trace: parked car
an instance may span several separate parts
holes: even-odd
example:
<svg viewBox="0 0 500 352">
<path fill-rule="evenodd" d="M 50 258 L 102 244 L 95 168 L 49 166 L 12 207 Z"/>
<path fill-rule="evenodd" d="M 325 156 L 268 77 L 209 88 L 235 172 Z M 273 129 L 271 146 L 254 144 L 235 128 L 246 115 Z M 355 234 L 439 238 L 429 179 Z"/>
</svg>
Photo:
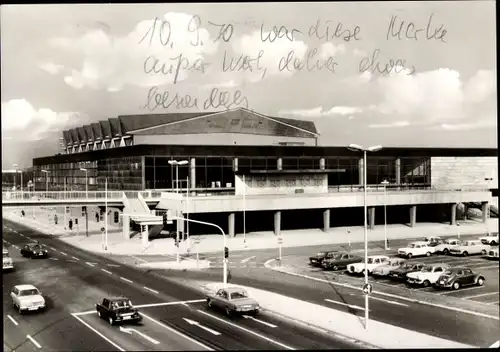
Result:
<svg viewBox="0 0 500 352">
<path fill-rule="evenodd" d="M 491 234 L 487 234 L 484 236 L 479 238 L 479 239 L 481 242 L 481 243 L 489 245 L 498 245 L 499 243 L 499 234 L 497 233 L 489 233 Z"/>
<path fill-rule="evenodd" d="M 425 266 L 421 271 L 412 272 L 407 274 L 407 281 L 409 284 L 422 285 L 425 287 L 427 287 L 436 283 L 438 279 L 446 270 L 450 268 L 450 264 L 444 264 L 434 264 Z"/>
<path fill-rule="evenodd" d="M 335 270 L 335 271 L 340 269 L 345 268 L 350 264 L 362 262 L 363 258 L 359 256 L 344 252 L 340 252 L 335 254 L 333 258 L 327 258 L 322 261 L 322 267 L 326 270 Z"/>
<path fill-rule="evenodd" d="M 3 249 L 3 271 L 6 270 L 13 270 L 14 268 L 13 260 L 12 259 L 7 249 Z"/>
<path fill-rule="evenodd" d="M 458 239 L 452 238 L 454 239 L 447 239 L 443 241 L 444 242 L 434 247 L 435 251 L 435 253 L 438 253 L 449 254 L 450 249 L 453 248 L 462 244 L 462 241 Z"/>
<path fill-rule="evenodd" d="M 500 260 L 499 259 L 499 249 L 497 248 L 491 248 L 488 252 L 488 256 L 487 254 L 488 259 Z"/>
<path fill-rule="evenodd" d="M 409 259 L 413 257 L 414 256 L 430 256 L 435 251 L 435 247 L 431 247 L 427 242 L 422 241 L 418 241 L 416 242 L 412 242 L 407 245 L 407 247 L 399 248 L 397 253 L 401 256 L 407 257 Z"/>
<path fill-rule="evenodd" d="M 430 247 L 434 247 L 442 243 L 443 243 L 443 239 L 441 237 L 435 236 L 430 236 L 428 237 L 424 237 L 423 242 L 426 242 Z"/>
<path fill-rule="evenodd" d="M 464 242 L 460 245 L 450 249 L 450 254 L 455 255 L 462 255 L 464 256 L 478 254 L 486 255 L 490 247 L 491 246 L 483 244 L 480 240 L 470 240 Z"/>
<path fill-rule="evenodd" d="M 230 316 L 234 314 L 249 314 L 258 315 L 260 307 L 257 301 L 249 297 L 248 293 L 243 288 L 236 288 L 226 288 L 220 289 L 214 294 L 207 295 L 207 304 L 209 308 L 218 308 L 225 311 L 226 315 Z"/>
<path fill-rule="evenodd" d="M 373 256 L 369 256 L 366 263 L 368 274 L 371 274 L 372 270 L 376 268 L 378 266 L 387 262 L 388 262 L 389 258 L 388 256 L 380 255 L 375 255 Z M 364 260 L 361 262 L 355 263 L 347 265 L 347 271 L 352 274 L 359 274 L 363 273 L 364 275 L 365 268 L 365 264 Z"/>
<path fill-rule="evenodd" d="M 387 263 L 380 265 L 374 269 L 373 268 L 372 275 L 374 276 L 383 277 L 388 276 L 391 270 L 394 269 L 399 268 L 407 263 L 405 259 L 398 258 L 394 257 L 395 258 L 389 258 L 389 260 Z"/>
<path fill-rule="evenodd" d="M 42 248 L 42 246 L 36 243 L 32 243 L 26 245 L 21 248 L 21 255 L 25 257 L 34 258 L 48 257 L 48 252 L 46 249 Z"/>
<path fill-rule="evenodd" d="M 407 276 L 407 274 L 414 272 L 420 271 L 425 267 L 425 263 L 408 263 L 396 269 L 392 269 L 389 273 L 389 278 L 397 280 L 406 280 Z"/>
<path fill-rule="evenodd" d="M 484 285 L 485 279 L 483 275 L 475 272 L 469 268 L 463 267 L 455 267 L 447 270 L 439 277 L 435 285 L 438 288 L 450 288 L 456 290 L 463 286 L 477 285 L 480 286 Z"/>
<path fill-rule="evenodd" d="M 46 306 L 46 302 L 41 293 L 35 286 L 28 284 L 24 284 L 22 285 L 17 285 L 13 287 L 10 293 L 11 298 L 13 307 L 18 309 L 20 315 L 27 311 L 36 311 L 45 310 Z"/>
<path fill-rule="evenodd" d="M 324 259 L 333 258 L 336 253 L 338 253 L 338 251 L 322 251 L 324 252 L 320 252 L 315 255 L 310 257 L 309 259 L 310 261 L 309 265 L 320 267 Z"/>
<path fill-rule="evenodd" d="M 129 299 L 125 297 L 108 297 L 103 299 L 101 304 L 97 303 L 95 308 L 100 319 L 107 319 L 110 325 L 114 325 L 115 323 L 128 322 L 133 322 L 137 323 L 141 321 L 142 317 L 139 312 L 137 308 L 134 307 Z"/>
</svg>

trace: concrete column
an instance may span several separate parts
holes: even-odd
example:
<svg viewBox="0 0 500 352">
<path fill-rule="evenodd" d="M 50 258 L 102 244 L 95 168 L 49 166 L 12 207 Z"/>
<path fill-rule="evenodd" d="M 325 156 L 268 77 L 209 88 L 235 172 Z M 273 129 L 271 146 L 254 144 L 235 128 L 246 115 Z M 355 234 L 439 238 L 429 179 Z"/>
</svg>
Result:
<svg viewBox="0 0 500 352">
<path fill-rule="evenodd" d="M 330 227 L 330 209 L 325 209 L 323 212 L 323 228 L 324 232 L 325 232 L 329 231 Z"/>
<path fill-rule="evenodd" d="M 195 189 L 196 187 L 196 160 L 195 158 L 191 158 L 190 161 L 190 177 L 189 175 L 190 180 L 190 184 L 189 188 L 191 189 Z"/>
<path fill-rule="evenodd" d="M 456 213 L 457 211 L 457 204 L 455 203 L 453 204 L 451 204 L 451 216 L 450 223 L 452 226 L 456 225 L 456 221 L 457 217 Z"/>
<path fill-rule="evenodd" d="M 395 181 L 397 185 L 401 184 L 401 159 L 399 158 L 397 158 L 395 162 Z"/>
<path fill-rule="evenodd" d="M 369 229 L 373 229 L 375 225 L 375 207 L 369 207 L 368 210 L 368 225 Z"/>
<path fill-rule="evenodd" d="M 278 236 L 281 234 L 281 211 L 276 211 L 274 214 L 274 234 Z"/>
<path fill-rule="evenodd" d="M 234 172 L 238 171 L 238 158 L 234 158 L 233 161 L 233 171 L 236 171 Z"/>
<path fill-rule="evenodd" d="M 145 190 L 146 188 L 146 181 L 145 164 L 145 156 L 142 156 L 141 159 L 141 177 L 142 181 L 141 190 Z M 153 187 L 154 189 L 154 186 Z"/>
<path fill-rule="evenodd" d="M 417 208 L 416 205 L 410 207 L 410 227 L 415 227 L 416 223 L 416 217 L 417 211 L 416 213 Z"/>
<path fill-rule="evenodd" d="M 325 169 L 325 158 L 320 158 L 320 169 L 323 170 Z"/>
<path fill-rule="evenodd" d="M 149 232 L 148 225 L 141 225 L 141 240 L 143 247 L 146 247 L 148 245 L 149 241 Z M 144 230 L 146 231 L 143 231 Z"/>
<path fill-rule="evenodd" d="M 359 182 L 358 180 L 360 186 L 362 186 L 364 183 L 364 162 L 363 158 L 360 158 L 358 162 Z"/>
<path fill-rule="evenodd" d="M 277 161 L 277 170 L 282 170 L 282 158 L 278 158 Z"/>
<path fill-rule="evenodd" d="M 467 220 L 468 207 L 466 203 L 462 203 L 464 207 L 464 220 Z"/>
<path fill-rule="evenodd" d="M 128 215 L 124 215 L 122 221 L 123 223 L 122 228 L 123 238 L 128 240 L 129 238 L 130 240 L 130 218 Z"/>
<path fill-rule="evenodd" d="M 235 237 L 235 213 L 230 213 L 228 216 L 228 233 L 229 237 Z"/>
<path fill-rule="evenodd" d="M 485 222 L 487 221 L 488 217 L 489 208 L 489 204 L 488 202 L 484 202 L 483 204 L 482 202 L 482 221 Z"/>
</svg>

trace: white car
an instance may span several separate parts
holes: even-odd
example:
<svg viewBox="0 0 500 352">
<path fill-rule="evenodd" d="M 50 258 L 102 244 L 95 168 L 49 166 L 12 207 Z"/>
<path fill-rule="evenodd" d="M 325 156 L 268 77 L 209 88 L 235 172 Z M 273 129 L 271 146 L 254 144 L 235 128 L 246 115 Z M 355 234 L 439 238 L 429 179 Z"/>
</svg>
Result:
<svg viewBox="0 0 500 352">
<path fill-rule="evenodd" d="M 491 245 L 495 245 L 499 244 L 499 234 L 497 233 L 495 234 L 488 234 L 485 236 L 479 238 L 478 240 L 482 242 L 480 243 Z"/>
<path fill-rule="evenodd" d="M 482 243 L 478 240 L 469 240 L 471 241 L 466 241 L 461 244 L 462 245 L 457 246 L 454 248 L 450 249 L 450 254 L 455 255 L 461 255 L 465 256 L 473 254 L 479 254 L 486 255 L 491 246 L 487 245 L 486 245 Z"/>
<path fill-rule="evenodd" d="M 389 261 L 389 257 L 387 256 L 380 255 L 376 255 L 374 256 L 368 256 L 366 264 L 367 264 L 367 268 L 368 274 L 372 274 L 370 273 L 377 267 Z M 366 263 L 362 262 L 360 263 L 356 263 L 350 264 L 347 266 L 347 270 L 349 273 L 356 274 L 364 273 L 365 268 L 365 264 Z"/>
<path fill-rule="evenodd" d="M 488 253 L 488 255 L 487 255 L 489 259 L 494 259 L 499 260 L 499 250 L 498 248 L 492 249 L 494 248 L 491 248 Z"/>
<path fill-rule="evenodd" d="M 431 264 L 433 265 L 428 265 L 423 268 L 422 271 L 409 273 L 407 275 L 407 281 L 409 284 L 422 285 L 425 287 L 435 284 L 439 278 L 451 265 L 445 264 Z"/>
<path fill-rule="evenodd" d="M 13 287 L 10 294 L 13 306 L 18 309 L 20 315 L 21 314 L 26 311 L 33 311 L 44 310 L 46 307 L 46 302 L 41 293 L 35 286 L 26 284 L 24 285 L 17 285 Z"/>
<path fill-rule="evenodd" d="M 434 247 L 442 243 L 443 243 L 443 239 L 441 237 L 435 236 L 430 236 L 428 237 L 424 237 L 422 241 L 427 243 L 429 246 Z"/>
<path fill-rule="evenodd" d="M 389 260 L 385 263 L 379 266 L 372 270 L 371 275 L 381 277 L 388 276 L 391 270 L 399 268 L 405 265 L 406 264 L 406 260 L 401 258 L 393 257 L 395 258 L 389 258 Z"/>
<path fill-rule="evenodd" d="M 407 245 L 407 247 L 401 248 L 398 249 L 398 254 L 401 256 L 407 257 L 409 259 L 413 257 L 414 256 L 429 256 L 435 252 L 435 247 L 430 246 L 427 242 L 422 241 L 418 241 L 416 242 L 412 242 Z"/>
<path fill-rule="evenodd" d="M 9 250 L 3 249 L 3 270 L 13 270 L 14 268 L 13 261 L 8 251 Z"/>
<path fill-rule="evenodd" d="M 452 238 L 454 239 L 445 239 L 443 243 L 438 245 L 434 247 L 435 253 L 439 253 L 448 254 L 451 248 L 454 248 L 462 244 L 462 241 L 458 239 Z"/>
</svg>

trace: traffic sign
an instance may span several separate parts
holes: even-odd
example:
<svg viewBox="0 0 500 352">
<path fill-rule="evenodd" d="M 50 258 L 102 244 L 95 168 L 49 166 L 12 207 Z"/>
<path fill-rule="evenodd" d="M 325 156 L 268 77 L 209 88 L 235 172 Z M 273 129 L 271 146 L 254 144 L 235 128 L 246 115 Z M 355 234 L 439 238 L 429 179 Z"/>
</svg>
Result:
<svg viewBox="0 0 500 352">
<path fill-rule="evenodd" d="M 105 232 L 105 228 L 103 227 L 101 227 L 101 232 Z"/>
<path fill-rule="evenodd" d="M 282 237 L 278 237 L 278 244 L 281 244 L 279 245 L 283 244 L 283 238 Z"/>
<path fill-rule="evenodd" d="M 364 284 L 362 289 L 364 294 L 370 294 L 372 293 L 372 289 L 373 289 L 371 284 Z"/>
</svg>

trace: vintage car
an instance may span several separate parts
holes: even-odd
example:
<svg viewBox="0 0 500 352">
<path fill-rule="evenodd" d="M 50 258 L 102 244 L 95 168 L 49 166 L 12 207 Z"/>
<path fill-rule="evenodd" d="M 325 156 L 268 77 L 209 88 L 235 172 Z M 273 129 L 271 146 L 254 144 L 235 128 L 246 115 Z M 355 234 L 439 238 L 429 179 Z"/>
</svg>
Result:
<svg viewBox="0 0 500 352">
<path fill-rule="evenodd" d="M 441 288 L 450 288 L 456 290 L 463 286 L 467 286 L 474 285 L 482 286 L 485 281 L 485 277 L 478 273 L 473 272 L 470 268 L 462 267 L 455 267 L 447 270 L 439 277 L 434 287 Z"/>
<path fill-rule="evenodd" d="M 115 323 L 128 322 L 132 322 L 137 323 L 141 321 L 142 317 L 139 313 L 138 309 L 134 307 L 129 299 L 124 297 L 110 297 L 106 298 L 103 298 L 102 303 L 96 303 L 96 310 L 99 318 L 108 320 L 109 324 L 114 325 Z"/>
<path fill-rule="evenodd" d="M 48 257 L 48 252 L 46 249 L 42 248 L 42 246 L 37 243 L 33 243 L 22 246 L 21 251 L 20 251 L 22 256 L 32 258 Z"/>
<path fill-rule="evenodd" d="M 462 241 L 458 239 L 454 238 L 452 239 L 447 239 L 443 241 L 444 242 L 434 247 L 435 251 L 435 253 L 438 253 L 449 254 L 450 249 L 462 244 Z"/>
<path fill-rule="evenodd" d="M 406 257 L 409 259 L 413 257 L 414 256 L 430 256 L 435 251 L 435 247 L 429 246 L 428 242 L 420 241 L 415 241 L 417 242 L 412 242 L 407 245 L 407 247 L 399 248 L 397 253 L 401 256 Z"/>
<path fill-rule="evenodd" d="M 430 236 L 428 237 L 424 237 L 422 241 L 427 243 L 430 247 L 434 247 L 442 243 L 443 243 L 443 239 L 440 237 L 434 236 Z"/>
<path fill-rule="evenodd" d="M 333 258 L 333 256 L 337 253 L 339 252 L 335 251 L 322 251 L 313 256 L 312 255 L 309 259 L 309 265 L 320 267 L 324 259 Z"/>
<path fill-rule="evenodd" d="M 7 249 L 3 249 L 3 270 L 13 270 L 14 268 L 13 260 L 12 259 Z"/>
<path fill-rule="evenodd" d="M 399 268 L 407 263 L 405 259 L 398 258 L 394 257 L 395 258 L 389 258 L 388 262 L 379 266 L 372 270 L 372 274 L 373 276 L 384 277 L 389 275 L 390 271 L 394 269 Z"/>
<path fill-rule="evenodd" d="M 490 247 L 489 245 L 485 245 L 478 240 L 468 240 L 470 241 L 465 241 L 460 245 L 450 249 L 450 254 L 455 255 L 462 255 L 464 256 L 477 254 L 486 255 Z"/>
<path fill-rule="evenodd" d="M 482 244 L 491 245 L 495 245 L 499 244 L 499 234 L 497 233 L 491 233 L 479 238 Z"/>
<path fill-rule="evenodd" d="M 399 280 L 406 280 L 407 276 L 407 274 L 420 271 L 425 267 L 425 263 L 408 263 L 398 268 L 392 269 L 391 269 L 389 273 L 389 278 Z"/>
<path fill-rule="evenodd" d="M 13 307 L 18 309 L 20 315 L 27 311 L 36 311 L 45 310 L 46 306 L 46 302 L 41 293 L 35 286 L 27 284 L 22 285 L 17 285 L 12 288 L 10 295 L 12 302 Z"/>
<path fill-rule="evenodd" d="M 335 271 L 340 269 L 345 268 L 350 264 L 362 262 L 364 258 L 345 252 L 338 252 L 331 258 L 324 259 L 322 263 L 322 267 L 326 270 L 333 270 Z"/>
<path fill-rule="evenodd" d="M 490 259 L 499 260 L 499 249 L 497 248 L 491 248 L 488 252 L 487 256 L 489 260 Z"/>
<path fill-rule="evenodd" d="M 450 268 L 449 264 L 439 263 L 441 264 L 435 264 L 427 265 L 420 271 L 413 272 L 407 274 L 407 284 L 422 285 L 427 287 L 436 283 L 438 279 L 446 270 Z"/>
<path fill-rule="evenodd" d="M 257 301 L 249 297 L 248 293 L 242 288 L 233 287 L 231 288 L 226 288 L 220 289 L 214 294 L 208 295 L 206 300 L 209 308 L 213 307 L 224 310 L 227 316 L 230 316 L 234 314 L 249 314 L 258 315 L 260 307 Z"/>
<path fill-rule="evenodd" d="M 388 256 L 382 255 L 375 255 L 373 256 L 369 256 L 367 259 L 366 265 L 368 273 L 369 274 L 371 274 L 372 270 L 376 268 L 378 266 L 387 262 L 388 262 L 389 258 Z M 355 274 L 364 274 L 365 268 L 365 264 L 364 259 L 362 262 L 356 263 L 351 264 L 347 265 L 347 269 L 348 273 Z"/>
</svg>

